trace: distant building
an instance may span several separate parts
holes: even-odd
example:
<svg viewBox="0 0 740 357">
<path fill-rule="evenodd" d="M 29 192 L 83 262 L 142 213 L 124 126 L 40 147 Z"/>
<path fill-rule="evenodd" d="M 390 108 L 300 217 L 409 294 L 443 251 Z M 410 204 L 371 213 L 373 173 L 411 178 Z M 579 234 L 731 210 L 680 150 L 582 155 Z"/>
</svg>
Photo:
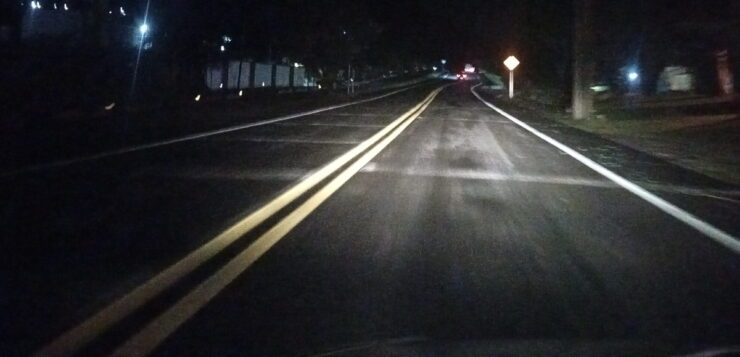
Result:
<svg viewBox="0 0 740 357">
<path fill-rule="evenodd" d="M 103 9 L 94 9 L 92 0 L 60 0 L 56 1 L 46 0 L 25 0 L 14 3 L 13 8 L 17 13 L 15 26 L 18 30 L 19 39 L 26 43 L 33 43 L 39 41 L 53 41 L 74 46 L 93 42 L 107 45 L 136 47 L 142 44 L 142 35 L 133 22 L 133 18 L 119 2 L 106 2 L 107 7 Z M 0 23 L 0 38 L 3 37 L 2 23 Z M 148 41 L 143 42 L 145 49 Z"/>
<path fill-rule="evenodd" d="M 9 1 L 2 1 L 0 4 L 0 43 L 7 43 L 18 38 L 18 29 L 20 25 L 21 9 L 15 2 Z"/>
<path fill-rule="evenodd" d="M 84 30 L 83 15 L 78 11 L 65 11 L 57 5 L 58 9 L 50 8 L 35 8 L 35 4 L 33 9 L 29 6 L 23 14 L 21 29 L 21 39 L 25 41 L 43 38 L 59 38 L 61 37 L 80 41 Z"/>
<path fill-rule="evenodd" d="M 659 77 L 657 85 L 657 93 L 676 92 L 690 92 L 695 90 L 695 79 L 694 75 L 689 68 L 682 66 L 669 66 L 664 68 Z"/>
</svg>

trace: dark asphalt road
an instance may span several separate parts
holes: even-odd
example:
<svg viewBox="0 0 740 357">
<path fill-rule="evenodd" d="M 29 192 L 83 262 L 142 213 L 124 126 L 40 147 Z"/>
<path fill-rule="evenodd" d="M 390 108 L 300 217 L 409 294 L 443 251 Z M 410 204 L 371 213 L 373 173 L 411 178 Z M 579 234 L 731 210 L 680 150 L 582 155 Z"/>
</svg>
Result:
<svg viewBox="0 0 740 357">
<path fill-rule="evenodd" d="M 154 355 L 289 355 L 313 353 L 392 339 L 406 339 L 395 345 L 372 344 L 358 354 L 559 354 L 665 354 L 732 345 L 740 340 L 740 256 L 625 190 L 484 106 L 470 92 L 467 83 L 446 88 L 400 136 L 155 350 Z M 1 178 L 2 277 L 0 303 L 0 355 L 11 356 L 31 353 L 183 257 L 311 173 L 361 143 L 428 96 L 434 86 L 428 85 L 374 102 L 207 138 L 53 169 Z M 708 222 L 735 236 L 740 235 L 739 190 L 580 132 L 553 126 L 534 119 L 531 124 Z M 210 276 L 313 193 L 314 189 L 83 349 L 81 355 L 107 354 Z"/>
</svg>

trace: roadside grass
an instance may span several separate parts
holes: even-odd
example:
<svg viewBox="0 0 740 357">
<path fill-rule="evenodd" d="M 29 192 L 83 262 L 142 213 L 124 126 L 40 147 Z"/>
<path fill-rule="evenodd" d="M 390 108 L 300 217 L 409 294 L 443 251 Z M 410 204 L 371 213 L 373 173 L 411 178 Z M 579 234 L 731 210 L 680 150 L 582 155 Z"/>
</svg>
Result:
<svg viewBox="0 0 740 357">
<path fill-rule="evenodd" d="M 558 121 L 573 127 L 590 132 L 599 134 L 640 136 L 651 135 L 658 133 L 667 133 L 684 129 L 715 125 L 738 118 L 735 114 L 698 115 L 689 115 L 673 117 L 668 118 L 664 116 L 654 115 L 643 115 L 621 111 L 608 111 L 597 114 L 595 118 L 587 120 L 575 120 L 563 118 L 559 118 Z"/>
<path fill-rule="evenodd" d="M 684 106 L 657 100 L 645 101 L 649 106 L 616 107 L 606 102 L 596 103 L 596 112 L 590 120 L 573 120 L 565 105 L 556 106 L 541 100 L 541 96 L 529 92 L 521 93 L 512 100 L 508 100 L 503 92 L 490 91 L 500 100 L 502 105 L 515 113 L 526 113 L 605 138 L 638 151 L 644 152 L 685 168 L 728 183 L 740 186 L 740 120 L 737 102 L 729 102 L 724 98 L 681 98 L 684 104 L 688 100 L 692 101 L 691 105 Z"/>
<path fill-rule="evenodd" d="M 615 114 L 607 114 L 594 119 L 579 121 L 561 118 L 557 121 L 565 125 L 601 136 L 640 151 L 646 152 L 686 168 L 729 183 L 740 185 L 740 123 L 736 114 L 718 114 L 714 115 L 667 117 L 630 115 L 621 110 Z"/>
</svg>

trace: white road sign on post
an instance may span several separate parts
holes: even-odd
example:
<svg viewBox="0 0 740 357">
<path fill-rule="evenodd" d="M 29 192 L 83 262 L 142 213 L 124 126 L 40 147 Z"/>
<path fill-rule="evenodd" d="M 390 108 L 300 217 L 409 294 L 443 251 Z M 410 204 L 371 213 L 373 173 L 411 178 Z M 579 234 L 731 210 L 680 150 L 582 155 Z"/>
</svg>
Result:
<svg viewBox="0 0 740 357">
<path fill-rule="evenodd" d="M 509 99 L 513 98 L 514 94 L 514 69 L 520 64 L 519 60 L 515 57 L 514 56 L 510 56 L 504 61 L 504 65 L 508 68 L 510 72 L 509 85 Z"/>
</svg>

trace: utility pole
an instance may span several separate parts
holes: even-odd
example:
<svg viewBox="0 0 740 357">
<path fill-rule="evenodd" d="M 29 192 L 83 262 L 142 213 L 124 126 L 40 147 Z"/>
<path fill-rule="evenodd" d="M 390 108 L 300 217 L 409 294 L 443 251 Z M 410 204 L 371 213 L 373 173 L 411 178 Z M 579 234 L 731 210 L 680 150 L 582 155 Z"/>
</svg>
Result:
<svg viewBox="0 0 740 357">
<path fill-rule="evenodd" d="M 107 17 L 109 8 L 109 0 L 98 0 L 93 2 L 88 15 L 89 16 L 90 34 L 92 41 L 91 43 L 98 48 L 107 49 L 109 42 L 109 38 L 107 32 L 106 34 L 104 23 Z"/>
<path fill-rule="evenodd" d="M 243 56 L 245 52 L 246 42 L 246 32 L 247 34 L 246 25 L 246 20 L 245 25 L 241 27 L 241 31 L 239 41 L 240 47 L 238 50 L 239 55 L 238 58 L 239 61 L 238 72 L 236 90 L 240 97 L 243 92 L 241 87 L 242 81 L 241 83 L 243 60 Z M 240 13 L 243 17 L 247 12 L 246 3 L 242 1 L 242 5 L 240 9 Z"/>
<path fill-rule="evenodd" d="M 593 109 L 593 96 L 589 87 L 592 85 L 595 68 L 593 57 L 593 0 L 573 0 L 575 18 L 573 40 L 573 79 L 572 110 L 573 118 L 578 120 L 589 118 Z"/>
<path fill-rule="evenodd" d="M 351 62 L 348 62 L 347 75 L 347 95 L 350 95 L 351 93 Z"/>
</svg>

